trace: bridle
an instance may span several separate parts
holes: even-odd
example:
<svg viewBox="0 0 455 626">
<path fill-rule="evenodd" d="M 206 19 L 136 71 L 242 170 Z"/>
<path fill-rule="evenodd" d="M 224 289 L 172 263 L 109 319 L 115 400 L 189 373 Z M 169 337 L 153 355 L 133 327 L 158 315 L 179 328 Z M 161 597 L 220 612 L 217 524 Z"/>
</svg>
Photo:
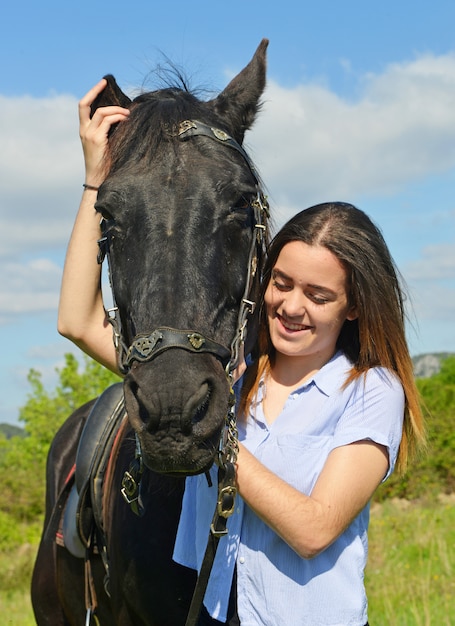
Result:
<svg viewBox="0 0 455 626">
<path fill-rule="evenodd" d="M 119 370 L 126 375 L 134 361 L 141 363 L 149 362 L 166 350 L 178 348 L 195 353 L 210 353 L 220 360 L 225 369 L 230 391 L 228 409 L 218 451 L 218 499 L 210 530 L 206 552 L 196 586 L 186 624 L 192 626 L 197 622 L 219 539 L 227 533 L 226 526 L 227 518 L 233 513 L 236 493 L 235 471 L 238 449 L 238 436 L 235 414 L 235 402 L 233 372 L 238 364 L 241 346 L 245 341 L 248 319 L 253 314 L 256 304 L 252 299 L 258 277 L 258 262 L 264 252 L 267 232 L 268 202 L 261 188 L 259 177 L 247 153 L 239 143 L 224 131 L 196 120 L 184 120 L 173 133 L 182 142 L 196 136 L 204 136 L 237 151 L 247 164 L 255 181 L 256 195 L 250 205 L 254 217 L 253 235 L 249 253 L 247 274 L 244 291 L 239 310 L 235 334 L 229 348 L 194 330 L 159 327 L 150 332 L 137 334 L 129 346 L 124 342 L 119 312 L 112 287 L 113 307 L 105 311 L 113 328 L 114 343 L 118 354 Z M 140 513 L 139 483 L 143 468 L 139 442 L 136 436 L 136 459 L 124 477 L 122 493 L 135 512 Z M 109 260 L 109 242 L 104 217 L 101 221 L 102 235 L 99 241 L 98 261 L 100 265 L 107 257 L 111 285 L 113 288 Z"/>
<path fill-rule="evenodd" d="M 114 295 L 113 306 L 105 311 L 113 328 L 113 337 L 118 356 L 118 365 L 121 372 L 126 375 L 134 361 L 142 363 L 149 362 L 165 350 L 178 348 L 197 353 L 211 353 L 220 360 L 228 371 L 233 371 L 237 365 L 240 347 L 245 338 L 248 316 L 254 312 L 255 303 L 251 298 L 257 273 L 258 259 L 264 244 L 267 228 L 268 202 L 261 188 L 259 177 L 248 155 L 241 145 L 224 131 L 198 121 L 186 120 L 180 123 L 175 134 L 181 142 L 195 136 L 205 136 L 236 150 L 243 158 L 247 164 L 255 181 L 256 195 L 250 206 L 253 211 L 255 235 L 252 239 L 248 263 L 248 270 L 244 292 L 239 311 L 235 336 L 229 348 L 195 331 L 160 327 L 149 333 L 143 333 L 136 335 L 130 345 L 126 345 L 122 334 L 121 323 Z M 101 264 L 106 256 L 109 265 L 109 243 L 105 219 L 101 218 L 102 237 L 98 241 L 99 246 L 98 263 Z M 112 286 L 110 266 L 109 273 Z"/>
</svg>

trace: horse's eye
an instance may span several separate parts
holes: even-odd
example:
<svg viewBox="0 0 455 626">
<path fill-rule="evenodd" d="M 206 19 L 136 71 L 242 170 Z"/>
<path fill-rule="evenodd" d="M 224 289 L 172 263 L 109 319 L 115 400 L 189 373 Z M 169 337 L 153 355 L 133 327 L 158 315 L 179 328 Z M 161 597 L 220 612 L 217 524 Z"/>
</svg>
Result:
<svg viewBox="0 0 455 626">
<path fill-rule="evenodd" d="M 238 198 L 238 200 L 231 206 L 230 211 L 231 218 L 233 218 L 237 224 L 238 224 L 243 228 L 252 226 L 253 213 L 251 203 L 251 198 L 246 195 Z"/>
<path fill-rule="evenodd" d="M 95 205 L 95 209 L 106 222 L 113 221 L 113 219 L 112 215 L 107 208 L 103 205 L 101 203 L 97 202 Z"/>
<path fill-rule="evenodd" d="M 251 198 L 245 195 L 241 195 L 238 199 L 231 207 L 231 211 L 236 211 L 247 210 L 251 205 Z"/>
</svg>

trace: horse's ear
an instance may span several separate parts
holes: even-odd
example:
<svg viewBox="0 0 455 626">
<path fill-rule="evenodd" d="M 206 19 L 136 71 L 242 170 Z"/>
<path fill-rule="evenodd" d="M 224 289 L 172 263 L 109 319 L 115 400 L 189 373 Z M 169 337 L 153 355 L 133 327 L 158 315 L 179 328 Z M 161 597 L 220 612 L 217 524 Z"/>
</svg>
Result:
<svg viewBox="0 0 455 626">
<path fill-rule="evenodd" d="M 100 93 L 91 105 L 91 115 L 92 117 L 97 108 L 107 106 L 120 106 L 128 109 L 131 103 L 131 99 L 122 92 L 113 75 L 107 75 L 103 77 L 107 80 L 107 85 L 104 90 Z"/>
<path fill-rule="evenodd" d="M 264 90 L 266 81 L 266 50 L 269 43 L 268 39 L 263 39 L 259 45 L 251 61 L 228 85 L 219 95 L 218 97 L 210 102 L 216 113 L 226 121 L 233 136 L 239 143 L 243 142 L 244 134 L 252 125 L 260 106 L 260 98 Z"/>
</svg>

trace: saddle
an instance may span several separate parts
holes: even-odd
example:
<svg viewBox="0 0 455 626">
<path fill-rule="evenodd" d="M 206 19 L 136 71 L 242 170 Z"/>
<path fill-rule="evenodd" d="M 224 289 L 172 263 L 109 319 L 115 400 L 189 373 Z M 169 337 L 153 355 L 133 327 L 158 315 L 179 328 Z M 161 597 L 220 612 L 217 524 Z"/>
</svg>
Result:
<svg viewBox="0 0 455 626">
<path fill-rule="evenodd" d="M 64 545 L 75 557 L 86 558 L 87 550 L 91 545 L 94 528 L 96 528 L 99 536 L 104 537 L 103 497 L 110 458 L 116 448 L 115 443 L 119 435 L 127 424 L 127 417 L 124 405 L 123 388 L 122 383 L 116 383 L 107 388 L 99 397 L 88 415 L 78 446 L 73 480 L 64 511 L 61 530 Z"/>
</svg>

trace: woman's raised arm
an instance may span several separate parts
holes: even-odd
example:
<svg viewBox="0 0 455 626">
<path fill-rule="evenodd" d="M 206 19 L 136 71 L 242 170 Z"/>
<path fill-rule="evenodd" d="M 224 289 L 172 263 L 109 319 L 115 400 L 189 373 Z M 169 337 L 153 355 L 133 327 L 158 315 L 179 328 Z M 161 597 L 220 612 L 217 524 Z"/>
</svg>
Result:
<svg viewBox="0 0 455 626">
<path fill-rule="evenodd" d="M 113 124 L 126 120 L 129 114 L 129 110 L 116 106 L 98 108 L 90 119 L 90 106 L 107 84 L 104 78 L 83 97 L 79 104 L 80 135 L 84 154 L 85 168 L 85 182 L 89 187 L 85 187 L 68 246 L 63 274 L 58 315 L 58 332 L 71 340 L 86 353 L 113 371 L 118 372 L 116 354 L 112 337 L 112 328 L 106 317 L 101 290 L 101 266 L 97 263 L 98 243 L 100 236 L 100 217 L 94 209 L 97 195 L 96 189 L 103 182 L 105 174 L 105 157 L 109 130 Z"/>
</svg>

